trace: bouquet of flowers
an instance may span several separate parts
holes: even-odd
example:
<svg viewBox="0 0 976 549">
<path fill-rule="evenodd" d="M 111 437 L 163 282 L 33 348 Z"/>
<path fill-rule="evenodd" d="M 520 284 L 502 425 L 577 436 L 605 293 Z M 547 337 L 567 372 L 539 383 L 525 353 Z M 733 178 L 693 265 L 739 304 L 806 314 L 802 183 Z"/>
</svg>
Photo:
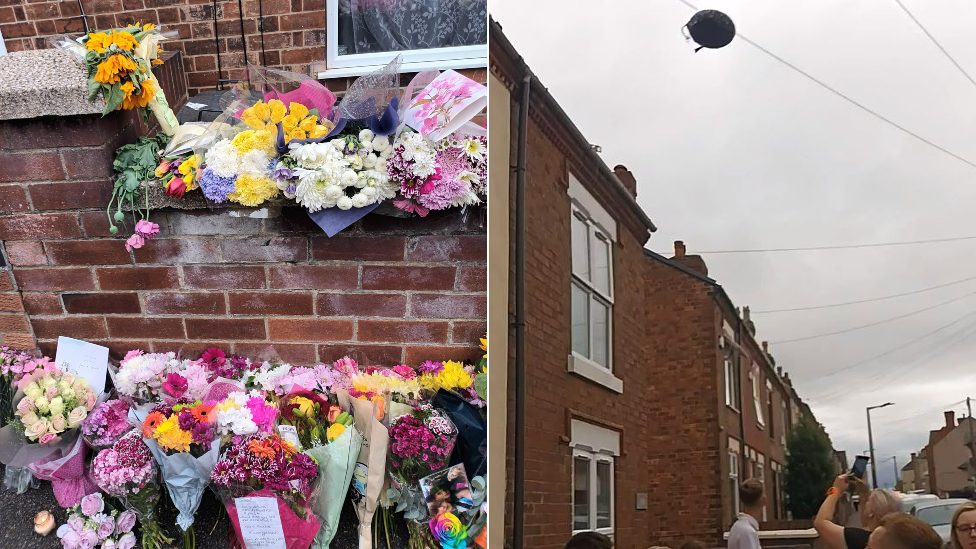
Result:
<svg viewBox="0 0 976 549">
<path fill-rule="evenodd" d="M 12 401 L 20 380 L 25 376 L 30 374 L 37 368 L 50 371 L 54 368 L 54 364 L 48 358 L 36 359 L 30 355 L 21 351 L 13 350 L 4 345 L 0 350 L 0 427 L 7 425 L 13 418 L 14 409 Z"/>
<path fill-rule="evenodd" d="M 81 433 L 88 445 L 96 451 L 112 447 L 122 436 L 132 431 L 133 425 L 128 421 L 129 405 L 124 400 L 114 399 L 97 404 L 81 425 Z"/>
<path fill-rule="evenodd" d="M 132 530 L 136 522 L 136 514 L 131 511 L 125 511 L 120 513 L 104 501 L 100 492 L 84 497 L 80 503 L 68 509 L 69 513 L 67 522 L 58 528 L 57 535 L 64 549 L 86 549 L 98 547 L 105 549 L 133 549 L 137 543 Z"/>
<path fill-rule="evenodd" d="M 237 437 L 224 453 L 211 473 L 214 490 L 224 503 L 238 538 L 243 539 L 234 499 L 248 497 L 273 497 L 277 500 L 287 549 L 306 549 L 319 531 L 319 522 L 309 508 L 309 499 L 318 470 L 315 460 L 297 450 L 294 446 L 277 435 L 256 434 Z"/>
<path fill-rule="evenodd" d="M 344 432 L 346 426 L 352 424 L 352 417 L 338 406 L 331 404 L 324 398 L 318 394 L 311 391 L 297 391 L 280 398 L 279 405 L 281 415 L 280 424 L 293 427 L 299 443 L 299 450 L 320 446 L 328 443 L 330 438 L 333 441 Z"/>
<path fill-rule="evenodd" d="M 177 373 L 180 367 L 180 363 L 174 352 L 147 354 L 140 350 L 134 350 L 127 353 L 118 368 L 110 367 L 110 372 L 113 383 L 120 397 L 134 407 L 143 409 L 147 408 L 150 404 L 174 393 L 176 388 L 174 382 L 179 384 L 177 379 L 168 375 Z M 163 383 L 170 383 L 165 388 Z"/>
<path fill-rule="evenodd" d="M 253 207 L 277 196 L 279 192 L 277 184 L 271 179 L 270 162 L 277 155 L 275 146 L 276 136 L 272 131 L 266 129 L 241 131 L 232 138 L 223 138 L 208 148 L 204 155 L 205 167 L 200 174 L 198 181 L 206 198 L 216 204 L 221 204 L 228 201 L 235 202 L 245 206 Z"/>
<path fill-rule="evenodd" d="M 190 191 L 199 187 L 199 182 L 195 181 L 196 170 L 201 162 L 200 155 L 190 153 L 182 155 L 163 157 L 154 174 L 165 186 L 167 195 L 181 198 L 186 191 Z"/>
<path fill-rule="evenodd" d="M 109 448 L 98 453 L 92 461 L 91 475 L 96 484 L 107 493 L 119 499 L 129 512 L 134 512 L 142 527 L 142 548 L 147 549 L 158 549 L 173 541 L 165 535 L 156 519 L 155 509 L 160 497 L 160 487 L 157 480 L 157 469 L 151 452 L 138 433 L 132 433 L 119 439 Z"/>
<path fill-rule="evenodd" d="M 188 549 L 195 546 L 195 538 L 192 527 L 195 513 L 199 506 L 203 492 L 210 480 L 210 475 L 219 455 L 219 439 L 216 434 L 216 403 L 206 405 L 198 401 L 192 403 L 182 402 L 171 406 L 163 405 L 156 406 L 142 421 L 143 437 L 160 468 L 172 501 L 179 512 L 177 523 L 184 532 L 183 546 Z"/>
<path fill-rule="evenodd" d="M 392 421 L 389 429 L 391 462 L 394 474 L 402 481 L 410 485 L 418 485 L 420 479 L 447 466 L 457 438 L 457 429 L 450 420 L 429 404 L 421 404 L 415 408 L 412 414 L 400 416 Z"/>
</svg>

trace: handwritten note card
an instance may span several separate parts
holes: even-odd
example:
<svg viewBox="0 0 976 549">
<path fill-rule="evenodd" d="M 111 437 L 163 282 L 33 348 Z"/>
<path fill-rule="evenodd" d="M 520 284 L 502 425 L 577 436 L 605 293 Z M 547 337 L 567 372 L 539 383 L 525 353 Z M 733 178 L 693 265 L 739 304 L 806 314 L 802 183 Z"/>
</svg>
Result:
<svg viewBox="0 0 976 549">
<path fill-rule="evenodd" d="M 256 497 L 235 498 L 241 533 L 246 549 L 286 549 L 286 544 L 276 498 Z"/>
<path fill-rule="evenodd" d="M 84 378 L 97 394 L 101 394 L 105 388 L 108 362 L 109 348 L 62 336 L 58 340 L 55 361 L 58 368 L 62 370 Z"/>
<path fill-rule="evenodd" d="M 302 446 L 298 435 L 296 427 L 289 425 L 281 425 L 277 428 L 281 438 L 286 441 L 294 445 L 296 449 L 301 450 Z"/>
</svg>

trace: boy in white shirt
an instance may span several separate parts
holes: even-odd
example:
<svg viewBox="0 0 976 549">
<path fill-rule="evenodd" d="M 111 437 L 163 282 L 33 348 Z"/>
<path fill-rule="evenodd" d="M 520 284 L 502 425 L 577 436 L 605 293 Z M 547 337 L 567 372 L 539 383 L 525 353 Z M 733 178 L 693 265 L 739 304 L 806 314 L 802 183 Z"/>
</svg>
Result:
<svg viewBox="0 0 976 549">
<path fill-rule="evenodd" d="M 730 530 L 727 547 L 731 549 L 761 549 L 758 535 L 759 523 L 766 500 L 762 482 L 757 479 L 748 479 L 739 486 L 740 507 L 741 511 L 738 515 L 738 518 Z"/>
</svg>

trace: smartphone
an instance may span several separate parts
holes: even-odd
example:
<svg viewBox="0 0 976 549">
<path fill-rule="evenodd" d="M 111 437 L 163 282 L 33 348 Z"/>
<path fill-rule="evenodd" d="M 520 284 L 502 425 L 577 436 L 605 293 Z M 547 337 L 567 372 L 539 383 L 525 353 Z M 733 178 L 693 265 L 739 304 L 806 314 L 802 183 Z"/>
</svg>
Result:
<svg viewBox="0 0 976 549">
<path fill-rule="evenodd" d="M 851 477 L 863 478 L 866 472 L 866 468 L 869 461 L 869 457 L 860 455 L 856 457 L 850 473 Z"/>
</svg>

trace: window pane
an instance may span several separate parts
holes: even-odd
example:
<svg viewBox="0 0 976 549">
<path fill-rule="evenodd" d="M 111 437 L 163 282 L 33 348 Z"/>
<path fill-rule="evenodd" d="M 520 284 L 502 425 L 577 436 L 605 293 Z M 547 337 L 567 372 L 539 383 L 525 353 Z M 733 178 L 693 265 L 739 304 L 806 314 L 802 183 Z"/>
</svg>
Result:
<svg viewBox="0 0 976 549">
<path fill-rule="evenodd" d="M 611 526 L 611 487 L 612 479 L 610 463 L 601 461 L 596 463 L 597 471 L 597 528 L 607 528 Z"/>
<path fill-rule="evenodd" d="M 572 239 L 572 263 L 573 273 L 585 280 L 590 281 L 589 256 L 589 227 L 573 213 L 571 216 L 572 230 L 571 241 Z"/>
<path fill-rule="evenodd" d="M 590 463 L 588 459 L 581 457 L 576 457 L 574 460 L 574 498 L 573 503 L 574 515 L 573 530 L 584 530 L 589 528 L 589 465 Z"/>
<path fill-rule="evenodd" d="M 610 267 L 611 248 L 609 240 L 601 239 L 594 233 L 591 239 L 592 283 L 596 289 L 608 297 L 612 296 L 611 290 Z"/>
<path fill-rule="evenodd" d="M 571 305 L 572 313 L 572 347 L 573 351 L 584 357 L 589 357 L 589 315 L 588 311 L 589 303 L 589 297 L 588 293 L 575 284 L 572 284 L 572 301 Z"/>
<path fill-rule="evenodd" d="M 346 55 L 487 44 L 487 0 L 338 0 L 338 56 Z"/>
<path fill-rule="evenodd" d="M 593 346 L 591 360 L 604 367 L 609 367 L 608 359 L 609 355 L 609 306 L 597 298 L 593 298 L 591 306 L 593 340 Z"/>
</svg>

